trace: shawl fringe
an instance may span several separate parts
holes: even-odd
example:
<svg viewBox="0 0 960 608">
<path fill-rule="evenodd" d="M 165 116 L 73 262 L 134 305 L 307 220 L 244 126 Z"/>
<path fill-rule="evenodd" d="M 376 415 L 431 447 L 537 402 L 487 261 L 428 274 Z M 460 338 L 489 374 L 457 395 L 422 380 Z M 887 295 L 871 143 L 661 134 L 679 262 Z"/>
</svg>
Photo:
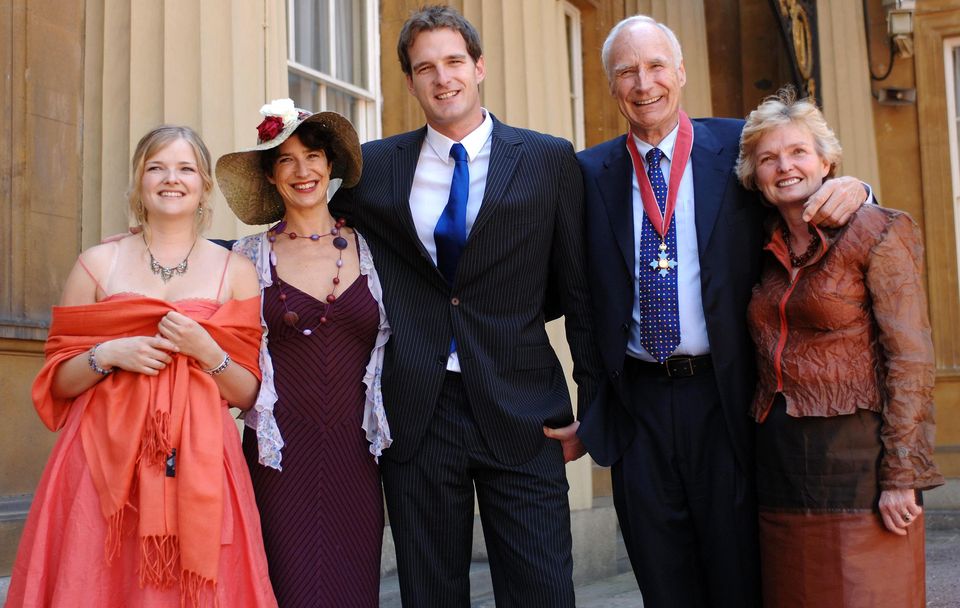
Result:
<svg viewBox="0 0 960 608">
<path fill-rule="evenodd" d="M 172 450 L 172 444 L 169 427 L 170 421 L 170 413 L 166 411 L 157 411 L 147 417 L 141 442 L 141 451 L 139 459 L 143 461 L 147 466 L 158 467 L 163 467 L 168 456 Z"/>
<path fill-rule="evenodd" d="M 168 588 L 177 582 L 180 558 L 179 538 L 172 535 L 140 537 L 140 561 L 138 571 L 140 588 L 148 585 L 163 589 Z"/>
<path fill-rule="evenodd" d="M 105 560 L 108 564 L 112 562 L 119 552 L 123 533 L 124 519 L 124 515 L 128 508 L 133 508 L 128 505 L 107 518 L 107 529 L 104 548 L 105 554 Z"/>
<path fill-rule="evenodd" d="M 211 606 L 214 608 L 220 608 L 219 598 L 216 592 L 217 583 L 212 580 L 204 578 L 196 573 L 188 571 L 183 571 L 181 575 L 181 583 L 180 587 L 181 599 L 181 608 L 198 608 L 202 606 Z"/>
</svg>

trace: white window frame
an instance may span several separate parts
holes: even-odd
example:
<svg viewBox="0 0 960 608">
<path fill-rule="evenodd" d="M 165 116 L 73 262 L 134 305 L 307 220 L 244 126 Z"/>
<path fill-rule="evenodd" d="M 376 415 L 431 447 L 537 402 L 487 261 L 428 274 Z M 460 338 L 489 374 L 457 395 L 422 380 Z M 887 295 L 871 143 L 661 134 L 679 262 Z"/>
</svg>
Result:
<svg viewBox="0 0 960 608">
<path fill-rule="evenodd" d="M 956 243 L 960 243 L 960 135 L 960 98 L 958 100 L 956 76 L 957 65 L 960 61 L 960 37 L 944 38 L 944 70 L 947 104 L 950 159 Z"/>
<path fill-rule="evenodd" d="M 344 93 L 356 99 L 360 106 L 360 118 L 354 124 L 361 142 L 380 138 L 382 131 L 382 97 L 380 89 L 379 2 L 375 0 L 353 0 L 364 3 L 365 20 L 362 25 L 367 46 L 365 71 L 368 81 L 365 88 L 339 79 L 330 74 L 326 74 L 294 60 L 296 45 L 295 5 L 299 0 L 287 0 L 287 25 L 288 39 L 287 62 L 289 72 L 317 84 L 319 88 L 320 107 L 313 109 L 319 111 L 327 108 L 326 94 L 331 89 Z M 340 37 L 335 30 L 336 18 L 336 5 L 329 0 L 330 8 L 329 30 L 323 34 L 323 39 L 329 42 L 330 65 L 336 65 L 336 42 Z"/>
<path fill-rule="evenodd" d="M 585 131 L 583 76 L 582 53 L 582 24 L 581 11 L 570 2 L 564 2 L 565 29 L 568 36 L 568 49 L 570 68 L 571 101 L 572 113 L 572 131 L 574 148 L 578 151 L 586 148 Z"/>
</svg>

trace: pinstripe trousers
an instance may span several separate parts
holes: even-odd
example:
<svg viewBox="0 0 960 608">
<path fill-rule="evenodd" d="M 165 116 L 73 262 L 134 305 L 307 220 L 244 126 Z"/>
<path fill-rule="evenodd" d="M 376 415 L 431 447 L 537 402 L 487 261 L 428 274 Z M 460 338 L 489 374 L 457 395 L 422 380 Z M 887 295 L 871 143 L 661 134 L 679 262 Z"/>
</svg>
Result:
<svg viewBox="0 0 960 608">
<path fill-rule="evenodd" d="M 402 602 L 404 606 L 420 608 L 468 608 L 470 604 L 469 575 L 474 514 L 474 488 L 482 522 L 497 608 L 572 608 L 574 604 L 568 488 L 560 443 L 546 439 L 541 450 L 530 460 L 518 465 L 505 465 L 496 460 L 484 442 L 477 427 L 470 402 L 459 373 L 447 372 L 433 417 L 419 447 L 410 459 L 399 463 L 385 455 L 381 468 L 391 527 L 395 543 Z"/>
</svg>

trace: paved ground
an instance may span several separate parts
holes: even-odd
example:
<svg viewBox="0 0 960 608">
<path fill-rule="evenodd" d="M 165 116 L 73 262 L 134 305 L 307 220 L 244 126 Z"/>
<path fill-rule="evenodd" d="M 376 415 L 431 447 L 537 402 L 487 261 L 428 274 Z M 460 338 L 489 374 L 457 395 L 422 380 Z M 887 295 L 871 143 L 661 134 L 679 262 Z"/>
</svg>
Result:
<svg viewBox="0 0 960 608">
<path fill-rule="evenodd" d="M 927 535 L 926 539 L 928 608 L 957 608 L 960 604 L 960 511 L 941 511 L 927 510 Z M 628 572 L 614 577 L 582 584 L 577 587 L 577 608 L 642 608 L 643 603 L 632 574 Z M 488 570 L 485 563 L 474 563 L 471 573 L 472 593 L 472 608 L 495 608 Z M 382 579 L 380 608 L 400 608 L 399 591 L 395 575 Z M 0 602 L 5 601 L 8 579 L 0 577 Z"/>
<path fill-rule="evenodd" d="M 928 510 L 926 514 L 927 518 L 926 536 L 927 580 L 927 608 L 957 608 L 960 604 L 960 511 L 936 511 Z"/>
<path fill-rule="evenodd" d="M 960 608 L 960 511 L 939 511 L 927 510 L 926 556 L 928 608 Z M 576 590 L 578 608 L 642 608 L 643 602 L 631 572 L 627 572 L 610 578 L 579 585 Z M 495 608 L 489 577 L 489 571 L 485 563 L 474 563 L 471 572 L 471 608 Z M 400 608 L 399 591 L 395 575 L 382 579 L 380 608 Z"/>
</svg>

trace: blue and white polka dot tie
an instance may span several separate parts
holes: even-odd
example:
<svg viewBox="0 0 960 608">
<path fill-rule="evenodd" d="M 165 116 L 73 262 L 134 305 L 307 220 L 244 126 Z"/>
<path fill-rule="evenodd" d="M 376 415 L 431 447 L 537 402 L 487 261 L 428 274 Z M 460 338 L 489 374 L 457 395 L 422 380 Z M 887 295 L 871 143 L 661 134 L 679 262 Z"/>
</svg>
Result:
<svg viewBox="0 0 960 608">
<path fill-rule="evenodd" d="M 647 352 L 659 362 L 665 361 L 674 351 L 680 343 L 680 331 L 677 290 L 677 271 L 674 267 L 667 272 L 660 272 L 649 263 L 659 257 L 660 237 L 645 213 L 644 225 L 640 245 L 640 267 L 638 276 L 641 344 Z M 661 213 L 665 214 L 668 187 L 659 166 L 664 153 L 656 147 L 646 153 L 648 176 Z M 672 217 L 665 239 L 667 259 L 677 260 L 676 221 Z"/>
</svg>

